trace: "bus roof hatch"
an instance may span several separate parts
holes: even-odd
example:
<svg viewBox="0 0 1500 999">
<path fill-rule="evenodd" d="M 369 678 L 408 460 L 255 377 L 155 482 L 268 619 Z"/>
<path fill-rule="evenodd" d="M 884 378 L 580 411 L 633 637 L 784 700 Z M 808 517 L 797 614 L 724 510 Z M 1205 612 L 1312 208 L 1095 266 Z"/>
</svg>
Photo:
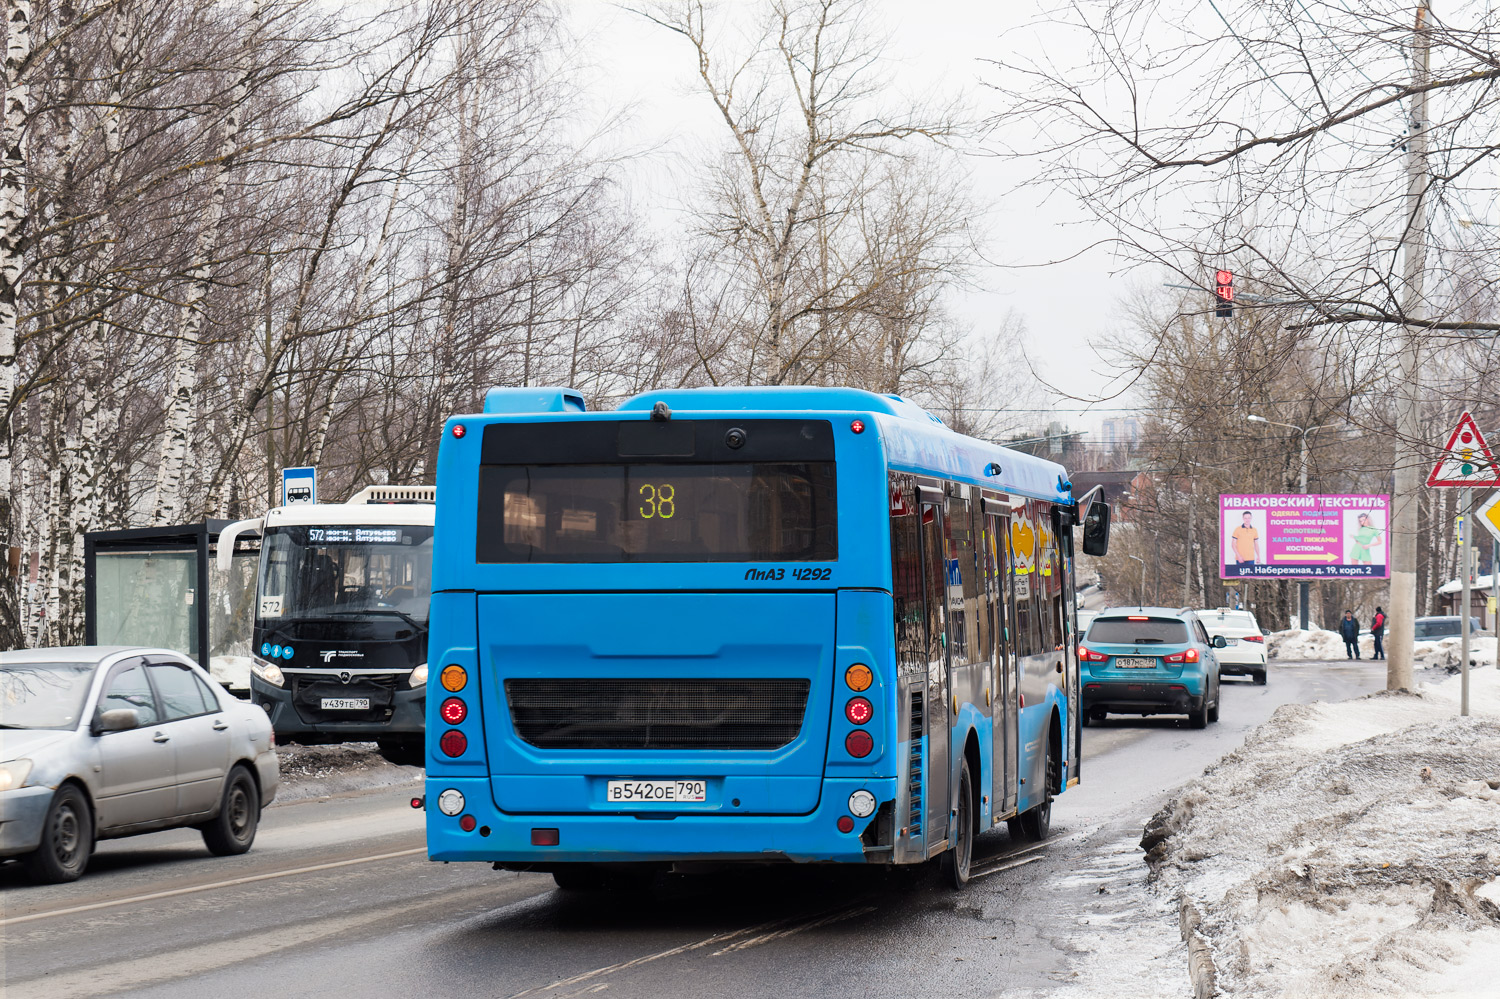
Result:
<svg viewBox="0 0 1500 999">
<path fill-rule="evenodd" d="M 558 387 L 509 387 L 495 386 L 488 390 L 485 397 L 483 412 L 487 414 L 526 414 L 584 412 L 586 408 L 582 393 L 572 388 Z"/>
</svg>

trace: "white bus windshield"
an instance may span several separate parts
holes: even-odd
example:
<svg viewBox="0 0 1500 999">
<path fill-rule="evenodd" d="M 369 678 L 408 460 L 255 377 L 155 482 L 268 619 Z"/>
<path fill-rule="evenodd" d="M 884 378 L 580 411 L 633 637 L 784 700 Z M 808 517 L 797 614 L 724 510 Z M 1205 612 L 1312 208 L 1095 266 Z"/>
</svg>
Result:
<svg viewBox="0 0 1500 999">
<path fill-rule="evenodd" d="M 409 525 L 300 525 L 268 529 L 263 545 L 265 556 L 258 603 L 258 617 L 267 624 L 312 621 L 360 621 L 373 623 L 382 619 L 418 631 L 426 631 L 431 593 L 432 527 Z"/>
</svg>

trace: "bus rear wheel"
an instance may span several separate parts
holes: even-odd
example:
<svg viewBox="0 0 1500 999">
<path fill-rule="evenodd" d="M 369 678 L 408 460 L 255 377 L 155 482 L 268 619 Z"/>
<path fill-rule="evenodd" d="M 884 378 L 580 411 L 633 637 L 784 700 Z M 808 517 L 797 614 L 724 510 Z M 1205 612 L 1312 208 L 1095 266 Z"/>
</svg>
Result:
<svg viewBox="0 0 1500 999">
<path fill-rule="evenodd" d="M 1046 839 L 1050 833 L 1050 814 L 1054 791 L 1059 781 L 1059 763 L 1049 745 L 1045 766 L 1045 800 L 1013 819 L 1009 820 L 1008 828 L 1013 838 L 1024 841 L 1040 842 Z"/>
<path fill-rule="evenodd" d="M 560 865 L 552 871 L 554 881 L 558 888 L 565 891 L 599 891 L 606 887 L 606 881 L 603 871 L 595 865 L 584 863 Z"/>
<path fill-rule="evenodd" d="M 966 758 L 961 765 L 958 797 L 955 818 L 957 835 L 955 845 L 941 857 L 944 874 L 954 889 L 963 888 L 970 879 L 974 837 L 974 813 L 971 772 Z"/>
</svg>

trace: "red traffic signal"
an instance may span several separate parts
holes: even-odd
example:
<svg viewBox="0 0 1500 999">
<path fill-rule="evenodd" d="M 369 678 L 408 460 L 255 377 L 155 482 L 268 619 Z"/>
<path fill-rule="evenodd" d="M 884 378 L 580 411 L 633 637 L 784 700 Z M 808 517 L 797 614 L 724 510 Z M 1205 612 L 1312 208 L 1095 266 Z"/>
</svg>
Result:
<svg viewBox="0 0 1500 999">
<path fill-rule="evenodd" d="M 1216 294 L 1219 304 L 1215 312 L 1217 318 L 1230 318 L 1232 314 L 1232 303 L 1234 299 L 1233 286 L 1233 275 L 1231 271 L 1221 269 L 1215 271 Z"/>
</svg>

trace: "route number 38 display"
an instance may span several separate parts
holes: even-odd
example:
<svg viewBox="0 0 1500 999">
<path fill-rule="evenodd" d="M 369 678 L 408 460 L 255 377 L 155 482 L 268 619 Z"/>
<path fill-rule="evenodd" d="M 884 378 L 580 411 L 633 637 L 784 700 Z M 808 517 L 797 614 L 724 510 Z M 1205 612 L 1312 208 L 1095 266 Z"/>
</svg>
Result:
<svg viewBox="0 0 1500 999">
<path fill-rule="evenodd" d="M 671 519 L 675 513 L 675 489 L 669 482 L 658 485 L 648 483 L 642 485 L 638 491 L 645 501 L 639 509 L 642 519 Z"/>
</svg>

